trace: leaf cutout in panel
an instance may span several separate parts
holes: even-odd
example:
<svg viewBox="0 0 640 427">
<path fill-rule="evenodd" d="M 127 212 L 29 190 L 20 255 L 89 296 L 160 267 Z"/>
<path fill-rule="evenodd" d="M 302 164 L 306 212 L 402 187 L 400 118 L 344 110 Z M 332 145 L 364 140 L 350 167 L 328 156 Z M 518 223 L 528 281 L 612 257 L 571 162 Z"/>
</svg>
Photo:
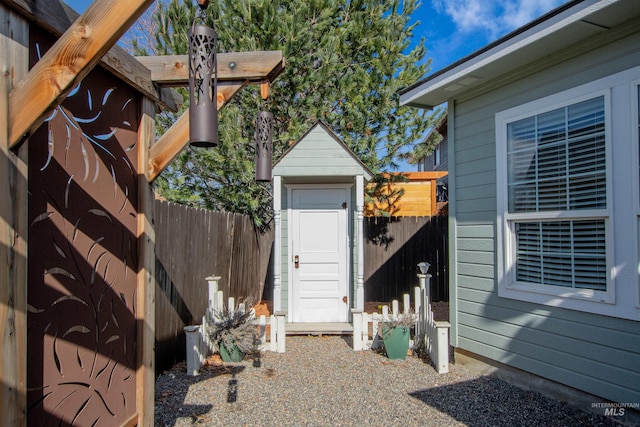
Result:
<svg viewBox="0 0 640 427">
<path fill-rule="evenodd" d="M 66 295 L 59 298 L 50 305 L 53 306 L 59 303 L 66 301 L 75 301 L 80 303 L 86 306 L 88 306 L 88 305 L 85 301 L 78 297 L 74 295 Z"/>
<path fill-rule="evenodd" d="M 31 224 L 31 226 L 41 221 L 48 219 L 54 212 L 47 211 L 37 216 Z"/>
<path fill-rule="evenodd" d="M 113 416 L 115 416 L 115 413 L 111 411 L 105 400 L 102 396 L 99 391 L 94 389 L 94 391 L 102 401 L 106 410 Z"/>
<path fill-rule="evenodd" d="M 114 201 L 117 197 L 118 191 L 118 185 L 115 170 L 113 164 L 110 165 L 114 186 Z"/>
<path fill-rule="evenodd" d="M 114 341 L 116 341 L 121 337 L 118 335 L 114 335 L 110 337 L 105 343 L 106 344 L 108 344 Z"/>
<path fill-rule="evenodd" d="M 67 122 L 77 130 L 81 130 L 80 129 L 78 125 L 73 118 L 68 115 L 63 108 L 59 107 L 59 110 L 63 115 L 66 118 Z"/>
<path fill-rule="evenodd" d="M 83 182 L 86 182 L 88 177 L 89 171 L 89 163 L 88 158 L 87 151 L 81 139 L 80 143 L 82 156 L 83 158 L 85 170 L 84 173 Z"/>
<path fill-rule="evenodd" d="M 68 334 L 76 332 L 85 334 L 86 333 L 90 333 L 91 331 L 90 329 L 83 325 L 77 325 L 70 328 L 63 334 L 63 338 L 67 336 Z"/>
<path fill-rule="evenodd" d="M 124 190 L 124 194 L 125 196 L 122 204 L 118 212 L 121 213 L 123 212 L 125 208 L 128 201 L 129 190 L 128 189 L 128 185 L 125 185 Z"/>
<path fill-rule="evenodd" d="M 95 427 L 98 423 L 100 421 L 100 417 L 99 415 L 91 425 L 90 427 Z"/>
<path fill-rule="evenodd" d="M 101 328 L 100 332 L 104 332 L 108 327 L 109 325 L 109 321 L 107 320 L 104 325 L 102 329 Z"/>
<path fill-rule="evenodd" d="M 115 369 L 118 365 L 116 364 L 114 364 L 111 370 L 107 384 L 107 391 L 109 391 L 110 390 L 113 377 L 113 376 Z"/>
<path fill-rule="evenodd" d="M 134 176 L 136 175 L 136 173 L 133 168 L 133 167 L 130 162 L 128 158 L 124 156 L 123 155 L 122 159 L 125 163 L 129 169 L 133 177 Z"/>
<path fill-rule="evenodd" d="M 134 149 L 136 147 L 137 143 L 138 142 L 134 143 L 128 146 L 125 151 L 129 152 L 130 151 Z"/>
<path fill-rule="evenodd" d="M 123 125 L 128 126 L 126 127 L 131 127 L 131 123 L 129 121 L 125 120 L 123 121 Z"/>
<path fill-rule="evenodd" d="M 46 310 L 42 309 L 38 309 L 33 306 L 29 304 L 27 304 L 27 311 L 30 313 L 38 314 L 43 312 Z"/>
<path fill-rule="evenodd" d="M 49 396 L 53 393 L 53 391 L 43 394 L 43 395 L 32 403 L 27 409 L 27 413 L 30 413 L 34 408 L 38 406 Z"/>
<path fill-rule="evenodd" d="M 74 229 L 72 235 L 72 241 L 75 241 L 77 234 L 79 224 L 80 220 L 80 218 L 78 218 L 75 223 L 74 225 Z"/>
<path fill-rule="evenodd" d="M 68 210 L 69 208 L 69 197 L 70 187 L 74 177 L 74 175 L 71 175 L 68 180 L 65 188 L 64 201 L 65 210 Z"/>
<path fill-rule="evenodd" d="M 65 167 L 67 166 L 67 162 L 69 153 L 69 149 L 71 144 L 71 131 L 68 123 L 65 123 L 66 135 L 66 141 L 64 159 L 64 163 Z"/>
<path fill-rule="evenodd" d="M 105 152 L 114 159 L 116 159 L 116 157 L 105 147 L 96 141 L 91 137 L 85 133 L 83 131 L 82 135 L 94 145 L 98 147 Z"/>
<path fill-rule="evenodd" d="M 50 163 L 53 156 L 54 144 L 54 137 L 53 130 L 49 127 L 48 131 L 47 146 L 47 158 L 44 165 L 40 168 L 40 171 L 44 171 L 48 166 Z"/>
<path fill-rule="evenodd" d="M 77 123 L 92 123 L 96 121 L 101 115 L 102 111 L 100 111 L 93 117 L 85 118 L 81 118 L 74 115 L 73 118 Z"/>
<path fill-rule="evenodd" d="M 50 269 L 45 269 L 44 275 L 54 275 L 58 274 L 69 278 L 73 280 L 77 280 L 75 276 L 67 270 L 60 267 L 54 267 Z"/>
<path fill-rule="evenodd" d="M 104 367 L 103 367 L 96 373 L 95 378 L 96 379 L 106 370 L 111 362 L 111 361 L 112 360 L 108 360 Z M 111 359 L 111 357 L 109 358 Z"/>
<path fill-rule="evenodd" d="M 100 171 L 99 164 L 100 164 L 99 157 L 96 151 L 94 151 L 93 154 L 94 154 L 95 164 L 95 171 L 94 176 L 92 180 L 92 183 L 96 183 L 98 179 L 99 175 L 99 169 Z"/>
<path fill-rule="evenodd" d="M 54 119 L 57 115 L 57 108 L 55 109 L 53 109 L 49 116 L 44 119 L 44 122 L 48 122 Z"/>
<path fill-rule="evenodd" d="M 95 247 L 99 245 L 105 238 L 104 236 L 94 240 L 94 242 L 90 247 L 87 254 L 87 258 L 88 260 L 91 256 L 91 254 Z"/>
<path fill-rule="evenodd" d="M 97 270 L 98 264 L 102 257 L 107 254 L 107 251 L 104 251 L 98 256 L 95 262 L 91 273 L 90 284 L 93 285 L 97 274 Z"/>
<path fill-rule="evenodd" d="M 81 83 L 78 83 L 69 93 L 67 96 L 67 98 L 69 98 L 75 96 L 79 91 L 81 87 Z"/>
<path fill-rule="evenodd" d="M 52 322 L 49 322 L 45 327 L 43 330 L 43 335 L 46 335 L 48 331 L 52 324 Z"/>
<path fill-rule="evenodd" d="M 72 420 L 70 424 L 70 425 L 74 425 L 74 424 L 76 420 L 80 414 L 88 404 L 92 397 L 93 396 L 89 396 L 82 404 L 79 408 Z"/>
<path fill-rule="evenodd" d="M 133 101 L 133 98 L 129 98 L 123 105 L 122 109 L 120 110 L 123 111 L 124 111 L 129 104 Z"/>
<path fill-rule="evenodd" d="M 115 314 L 114 306 L 113 304 L 113 300 L 111 300 L 111 316 L 117 328 L 120 328 L 119 323 Z"/>
<path fill-rule="evenodd" d="M 87 89 L 87 97 L 88 107 L 91 112 L 93 109 L 93 104 L 92 95 L 89 89 Z"/>
<path fill-rule="evenodd" d="M 102 102 L 102 106 L 104 106 L 107 102 L 111 94 L 113 93 L 114 89 L 115 88 L 110 88 L 108 89 L 107 89 L 103 97 Z"/>
<path fill-rule="evenodd" d="M 53 346 L 53 352 L 54 362 L 58 371 L 59 375 L 64 377 L 64 376 L 61 369 L 61 364 L 60 359 L 58 355 L 57 348 L 57 337 L 54 337 Z"/>
<path fill-rule="evenodd" d="M 84 371 L 84 367 L 82 359 L 79 352 L 80 346 L 76 347 L 76 354 L 78 366 Z"/>
<path fill-rule="evenodd" d="M 54 248 L 56 251 L 62 258 L 67 259 L 67 256 L 64 251 L 54 240 L 53 243 Z"/>
<path fill-rule="evenodd" d="M 89 212 L 97 216 L 101 216 L 107 218 L 112 223 L 110 224 L 114 224 L 113 220 L 109 214 L 105 211 L 104 210 L 95 208 L 96 209 L 91 209 L 87 212 Z"/>
<path fill-rule="evenodd" d="M 40 43 L 37 43 L 35 44 L 37 57 L 38 61 L 42 58 L 40 47 Z"/>
<path fill-rule="evenodd" d="M 55 414 L 56 410 L 67 401 L 70 397 L 74 395 L 77 391 L 78 390 L 74 389 L 57 403 L 54 408 L 50 410 L 50 416 L 54 414 Z"/>
<path fill-rule="evenodd" d="M 126 298 L 124 294 L 125 293 L 120 292 L 120 297 L 126 308 L 127 305 Z"/>
<path fill-rule="evenodd" d="M 123 404 L 124 409 L 126 410 L 127 406 L 127 401 L 125 396 L 123 392 L 121 392 L 121 393 Z"/>
<path fill-rule="evenodd" d="M 113 137 L 117 130 L 117 128 L 114 128 L 113 131 L 110 132 L 106 134 L 94 135 L 94 138 L 99 139 L 97 140 L 105 141 Z"/>
</svg>

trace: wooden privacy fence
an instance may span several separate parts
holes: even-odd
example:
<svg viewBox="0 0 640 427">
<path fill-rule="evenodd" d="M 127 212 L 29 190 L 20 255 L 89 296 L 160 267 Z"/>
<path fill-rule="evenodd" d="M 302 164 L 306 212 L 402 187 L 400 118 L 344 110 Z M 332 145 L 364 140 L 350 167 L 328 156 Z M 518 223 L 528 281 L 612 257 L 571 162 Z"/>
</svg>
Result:
<svg viewBox="0 0 640 427">
<path fill-rule="evenodd" d="M 433 217 L 367 217 L 364 221 L 364 230 L 365 238 L 364 259 L 365 301 L 388 301 L 401 298 L 404 293 L 411 293 L 416 283 L 416 274 L 420 272 L 416 264 L 425 261 L 431 264 L 429 272 L 432 276 L 430 294 L 433 302 L 449 300 L 448 282 L 448 216 L 435 216 Z"/>
<path fill-rule="evenodd" d="M 185 338 L 183 327 L 199 323 L 206 311 L 208 298 L 208 285 L 205 277 L 220 275 L 219 289 L 226 295 L 237 299 L 250 298 L 256 301 L 260 300 L 268 277 L 273 238 L 273 231 L 261 234 L 255 230 L 250 218 L 239 214 L 216 212 L 179 205 L 169 202 L 155 201 L 156 262 L 156 373 L 168 368 L 176 362 L 185 359 Z"/>
</svg>

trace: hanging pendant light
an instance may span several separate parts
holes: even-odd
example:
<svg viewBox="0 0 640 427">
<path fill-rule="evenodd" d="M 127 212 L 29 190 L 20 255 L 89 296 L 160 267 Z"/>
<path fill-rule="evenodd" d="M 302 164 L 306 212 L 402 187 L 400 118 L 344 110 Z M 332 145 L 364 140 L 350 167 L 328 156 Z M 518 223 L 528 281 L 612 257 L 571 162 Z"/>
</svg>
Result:
<svg viewBox="0 0 640 427">
<path fill-rule="evenodd" d="M 273 113 L 266 111 L 260 111 L 257 116 L 256 123 L 256 181 L 269 182 L 272 180 L 272 131 Z"/>
<path fill-rule="evenodd" d="M 217 35 L 214 29 L 205 24 L 205 10 L 208 5 L 209 0 L 197 0 L 200 8 L 194 19 L 192 26 L 188 32 L 189 48 L 189 92 L 190 98 L 189 121 L 190 142 L 191 146 L 209 148 L 217 146 L 218 136 L 217 95 Z M 195 23 L 200 20 L 199 24 Z"/>
</svg>

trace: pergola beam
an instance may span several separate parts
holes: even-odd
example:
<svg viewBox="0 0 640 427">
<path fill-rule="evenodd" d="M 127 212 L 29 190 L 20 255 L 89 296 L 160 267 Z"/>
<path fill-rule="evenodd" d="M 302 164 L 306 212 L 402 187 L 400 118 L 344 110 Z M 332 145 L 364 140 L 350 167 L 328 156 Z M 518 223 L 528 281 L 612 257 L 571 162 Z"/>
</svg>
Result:
<svg viewBox="0 0 640 427">
<path fill-rule="evenodd" d="M 218 54 L 218 68 L 217 107 L 219 111 L 243 87 L 248 84 L 260 84 L 262 93 L 266 91 L 267 83 L 272 81 L 284 70 L 284 59 L 281 51 L 261 51 L 257 52 L 223 53 Z M 189 115 L 187 110 L 157 142 L 151 147 L 147 172 L 147 178 L 150 182 L 156 179 L 159 175 L 173 160 L 188 143 L 189 139 Z M 184 55 L 177 56 L 145 57 L 137 57 L 143 65 L 151 69 L 152 78 L 155 82 L 164 86 L 184 86 L 188 84 L 188 57 Z M 229 63 L 234 63 L 234 67 L 229 67 Z"/>
<path fill-rule="evenodd" d="M 182 100 L 176 100 L 176 94 L 168 88 L 158 89 L 152 80 L 150 71 L 139 62 L 134 59 L 125 49 L 116 44 L 99 60 L 101 66 L 162 107 L 173 111 L 177 111 Z M 63 2 L 58 0 L 39 1 L 35 0 L 0 0 L 1 3 L 6 3 L 31 21 L 35 22 L 56 36 L 62 35 L 80 15 L 74 10 Z"/>
<path fill-rule="evenodd" d="M 187 144 L 189 140 L 189 112 L 187 109 L 183 114 L 156 142 L 150 149 L 148 166 L 147 171 L 147 179 L 151 183 L 173 160 Z M 249 82 L 246 81 L 241 83 L 237 82 L 223 82 L 218 84 L 217 91 L 217 109 L 221 110 L 231 98 Z"/>
<path fill-rule="evenodd" d="M 13 147 L 42 123 L 47 113 L 53 106 L 58 105 L 75 85 L 82 80 L 154 0 L 101 0 L 92 2 L 88 8 L 57 41 L 54 45 L 30 71 L 17 87 L 12 90 L 9 97 L 9 147 Z"/>
<path fill-rule="evenodd" d="M 217 57 L 218 82 L 232 81 L 236 82 L 241 81 L 258 82 L 266 80 L 272 81 L 284 69 L 284 59 L 281 51 L 259 51 L 251 52 L 218 53 Z M 186 86 L 188 82 L 189 65 L 187 55 L 168 55 L 164 56 L 139 56 L 135 58 L 151 71 L 151 77 L 154 82 L 162 86 L 175 87 Z"/>
</svg>

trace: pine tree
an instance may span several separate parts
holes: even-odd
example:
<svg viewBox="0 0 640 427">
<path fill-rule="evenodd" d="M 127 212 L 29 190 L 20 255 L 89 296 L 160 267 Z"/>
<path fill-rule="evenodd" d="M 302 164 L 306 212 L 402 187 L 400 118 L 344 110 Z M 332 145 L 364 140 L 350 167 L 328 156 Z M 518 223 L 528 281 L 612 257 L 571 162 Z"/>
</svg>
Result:
<svg viewBox="0 0 640 427">
<path fill-rule="evenodd" d="M 396 170 L 400 154 L 418 140 L 433 123 L 431 115 L 423 110 L 398 106 L 398 90 L 422 78 L 428 69 L 423 38 L 409 50 L 416 23 L 410 24 L 410 18 L 417 6 L 417 0 L 261 0 L 222 0 L 211 3 L 207 10 L 208 25 L 213 25 L 218 34 L 220 52 L 282 50 L 286 60 L 285 71 L 272 83 L 269 100 L 263 102 L 257 87 L 246 87 L 219 113 L 219 146 L 210 150 L 186 149 L 158 180 L 158 191 L 169 199 L 183 203 L 248 214 L 257 225 L 264 225 L 270 218 L 270 186 L 254 182 L 254 138 L 255 116 L 259 110 L 266 109 L 274 113 L 274 162 L 318 119 L 324 120 L 374 173 Z M 153 22 L 156 30 L 154 52 L 158 54 L 187 54 L 187 30 L 191 25 L 197 7 L 189 2 L 172 0 L 168 3 L 159 3 L 153 14 Z M 134 44 L 138 53 L 144 51 Z"/>
</svg>

